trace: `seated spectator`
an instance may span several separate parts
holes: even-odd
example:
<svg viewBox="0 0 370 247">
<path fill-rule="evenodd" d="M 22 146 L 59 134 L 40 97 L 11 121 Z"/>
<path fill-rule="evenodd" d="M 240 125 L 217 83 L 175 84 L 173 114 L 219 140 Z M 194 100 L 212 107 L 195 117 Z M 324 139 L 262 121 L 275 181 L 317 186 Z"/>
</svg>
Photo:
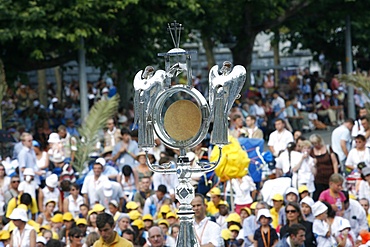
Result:
<svg viewBox="0 0 370 247">
<path fill-rule="evenodd" d="M 84 198 L 79 194 L 80 188 L 78 184 L 74 183 L 72 184 L 71 185 L 69 190 L 70 194 L 63 200 L 63 212 L 71 212 L 74 218 L 76 218 L 78 215 L 79 217 L 80 210 L 80 206 L 84 204 Z"/>
<path fill-rule="evenodd" d="M 311 247 L 316 246 L 316 241 L 312 228 L 313 226 L 311 222 L 306 221 L 303 219 L 301 209 L 298 203 L 293 202 L 289 202 L 285 207 L 285 211 L 287 218 L 287 224 L 282 226 L 280 230 L 280 239 L 284 238 L 287 234 L 289 229 L 295 224 L 299 224 L 303 225 L 306 229 L 305 234 L 305 238 L 304 243 L 306 247 Z"/>
<path fill-rule="evenodd" d="M 254 237 L 255 242 L 256 240 L 256 244 L 253 246 L 262 247 L 267 247 L 265 246 L 271 247 L 276 245 L 279 239 L 276 231 L 273 227 L 269 226 L 272 221 L 272 219 L 268 209 L 260 209 L 257 216 L 257 221 L 259 222 L 260 226 L 255 232 Z"/>
<path fill-rule="evenodd" d="M 153 195 L 146 199 L 143 209 L 143 214 L 150 214 L 153 216 L 155 216 L 158 211 L 163 204 L 165 199 L 169 199 L 169 196 L 165 194 L 167 194 L 167 190 L 166 186 L 162 185 L 159 185 L 157 190 L 154 195 Z"/>
<path fill-rule="evenodd" d="M 338 216 L 343 216 L 344 212 L 344 201 L 346 200 L 345 196 L 342 191 L 342 185 L 344 181 L 344 179 L 340 174 L 336 173 L 335 173 L 330 176 L 329 183 L 329 189 L 325 190 L 326 191 L 321 192 L 319 199 L 321 201 L 325 201 L 329 203 Z"/>
</svg>

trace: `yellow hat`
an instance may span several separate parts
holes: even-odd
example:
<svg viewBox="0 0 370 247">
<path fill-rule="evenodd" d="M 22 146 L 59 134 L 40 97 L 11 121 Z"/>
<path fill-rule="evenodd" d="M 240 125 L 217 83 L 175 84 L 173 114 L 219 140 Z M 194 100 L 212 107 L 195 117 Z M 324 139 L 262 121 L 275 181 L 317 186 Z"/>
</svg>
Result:
<svg viewBox="0 0 370 247">
<path fill-rule="evenodd" d="M 147 214 L 143 216 L 142 220 L 144 221 L 148 220 L 153 221 L 153 217 L 149 214 Z"/>
<path fill-rule="evenodd" d="M 51 230 L 51 226 L 47 224 L 46 225 L 42 225 L 40 228 L 40 232 L 42 229 L 48 230 Z"/>
<path fill-rule="evenodd" d="M 40 224 L 35 221 L 31 219 L 29 220 L 28 220 L 27 224 L 31 225 L 32 227 L 36 227 L 35 226 L 39 228 L 40 228 Z"/>
<path fill-rule="evenodd" d="M 51 218 L 51 222 L 56 223 L 62 223 L 63 221 L 63 215 L 61 214 L 56 214 Z"/>
<path fill-rule="evenodd" d="M 278 193 L 276 194 L 272 197 L 272 200 L 277 201 L 283 201 L 284 199 L 282 195 Z"/>
<path fill-rule="evenodd" d="M 165 213 L 166 214 L 172 211 L 171 210 L 171 209 L 169 205 L 165 204 L 166 205 L 162 205 L 159 212 L 160 214 Z"/>
<path fill-rule="evenodd" d="M 45 203 L 45 206 L 50 203 L 54 203 L 54 205 L 56 205 L 56 201 L 54 199 L 50 199 L 46 201 L 48 202 Z"/>
<path fill-rule="evenodd" d="M 139 206 L 136 202 L 132 201 L 128 202 L 126 205 L 126 209 L 135 210 L 139 208 Z"/>
<path fill-rule="evenodd" d="M 241 208 L 240 211 L 243 210 L 245 210 L 248 214 L 250 217 L 251 213 L 251 209 L 247 207 L 243 207 L 245 208 Z"/>
<path fill-rule="evenodd" d="M 251 210 L 256 209 L 256 207 L 258 203 L 259 202 L 253 202 L 250 207 L 250 209 L 253 209 Z"/>
<path fill-rule="evenodd" d="M 228 207 L 230 206 L 228 205 L 227 201 L 221 200 L 217 206 L 218 207 L 222 205 L 224 205 Z"/>
<path fill-rule="evenodd" d="M 221 195 L 221 190 L 217 187 L 213 187 L 215 188 L 212 188 L 209 192 L 210 195 Z"/>
<path fill-rule="evenodd" d="M 228 229 L 224 229 L 221 231 L 221 235 L 223 239 L 227 241 L 228 240 L 231 238 L 231 234 L 232 234 L 230 230 Z"/>
<path fill-rule="evenodd" d="M 229 228 L 230 231 L 238 231 L 239 232 L 240 231 L 240 227 L 237 225 L 231 225 Z"/>
<path fill-rule="evenodd" d="M 0 233 L 0 240 L 8 240 L 10 237 L 10 232 L 6 230 L 1 230 Z"/>
<path fill-rule="evenodd" d="M 92 209 L 94 213 L 95 212 L 97 213 L 100 212 L 101 212 L 105 210 L 105 207 L 103 205 L 99 204 L 95 204 Z"/>
<path fill-rule="evenodd" d="M 234 222 L 241 223 L 241 219 L 239 215 L 240 214 L 235 213 L 231 213 L 226 219 L 226 222 Z"/>
<path fill-rule="evenodd" d="M 91 210 L 88 211 L 88 216 L 89 216 L 94 213 L 97 214 L 97 212 L 95 212 L 95 211 L 91 209 Z"/>
<path fill-rule="evenodd" d="M 162 221 L 161 219 L 158 223 L 158 225 L 163 224 L 165 224 L 168 228 L 170 226 L 168 221 L 163 219 Z"/>
<path fill-rule="evenodd" d="M 308 187 L 305 185 L 301 185 L 298 189 L 299 194 L 303 193 L 304 192 L 309 192 Z"/>
<path fill-rule="evenodd" d="M 133 210 L 128 213 L 128 214 L 130 218 L 130 220 L 134 221 L 135 220 L 139 219 L 141 216 L 140 212 L 136 210 Z"/>
<path fill-rule="evenodd" d="M 83 225 L 87 225 L 87 220 L 84 218 L 77 218 L 76 220 L 76 224 L 77 226 L 81 224 Z"/>
<path fill-rule="evenodd" d="M 63 214 L 63 219 L 62 217 L 63 221 L 73 221 L 74 219 L 72 213 L 68 212 L 67 212 Z"/>
<path fill-rule="evenodd" d="M 177 214 L 173 212 L 170 212 L 166 214 L 166 218 L 169 219 L 167 218 L 173 217 L 177 219 L 178 218 Z"/>
<path fill-rule="evenodd" d="M 27 211 L 28 211 L 28 209 L 27 205 L 23 204 L 20 204 L 16 207 Z"/>
<path fill-rule="evenodd" d="M 143 220 L 139 219 L 137 219 L 133 221 L 131 225 L 133 226 L 137 226 L 139 230 L 144 228 L 144 224 Z"/>
<path fill-rule="evenodd" d="M 13 222 L 14 221 L 10 221 L 9 223 L 8 230 L 10 232 L 12 232 L 16 227 Z"/>
</svg>

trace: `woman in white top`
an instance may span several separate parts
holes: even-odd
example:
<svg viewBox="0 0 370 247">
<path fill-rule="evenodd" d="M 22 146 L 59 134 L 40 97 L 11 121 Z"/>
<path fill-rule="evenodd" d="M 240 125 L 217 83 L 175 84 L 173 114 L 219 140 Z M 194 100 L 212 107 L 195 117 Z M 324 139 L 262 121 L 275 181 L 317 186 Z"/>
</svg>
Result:
<svg viewBox="0 0 370 247">
<path fill-rule="evenodd" d="M 247 207 L 249 207 L 253 201 L 252 197 L 251 196 L 251 192 L 255 190 L 256 188 L 255 184 L 250 176 L 247 175 L 241 178 L 236 178 L 231 180 L 231 183 L 234 194 L 235 192 L 234 196 L 235 212 L 239 214 L 241 209 Z"/>
<path fill-rule="evenodd" d="M 351 149 L 348 155 L 345 163 L 346 167 L 352 170 L 357 169 L 357 165 L 362 162 L 364 162 L 368 168 L 369 166 L 370 168 L 370 152 L 368 148 L 366 148 L 366 139 L 363 135 L 359 135 L 355 137 L 356 148 Z"/>
<path fill-rule="evenodd" d="M 79 185 L 75 183 L 73 183 L 70 187 L 70 194 L 68 197 L 64 198 L 63 205 L 63 212 L 71 212 L 74 218 L 78 217 L 80 211 L 80 207 L 83 203 L 84 205 L 84 199 L 79 193 L 79 189 L 80 191 Z"/>
<path fill-rule="evenodd" d="M 27 224 L 28 220 L 27 214 L 26 210 L 19 208 L 15 208 L 9 218 L 11 219 L 16 227 L 13 231 L 12 233 L 10 242 L 9 247 L 36 247 L 36 232 L 33 227 Z"/>
<path fill-rule="evenodd" d="M 292 186 L 297 189 L 297 178 L 298 176 L 297 169 L 293 170 L 296 166 L 300 166 L 302 162 L 302 157 L 303 155 L 299 152 L 295 151 L 296 145 L 294 142 L 290 142 L 287 146 L 286 150 L 281 153 L 276 160 L 276 176 L 279 177 L 288 177 L 292 178 Z"/>
<path fill-rule="evenodd" d="M 3 164 L 0 164 L 0 201 L 4 201 L 4 194 L 8 189 L 9 191 L 9 187 L 11 179 L 10 177 L 6 176 L 6 172 L 5 168 Z"/>
<path fill-rule="evenodd" d="M 135 171 L 128 165 L 124 165 L 122 168 L 122 172 L 117 175 L 117 182 L 120 183 L 124 192 L 125 197 L 126 201 L 131 201 L 133 198 L 133 196 L 138 188 L 138 177 Z"/>
<path fill-rule="evenodd" d="M 361 199 L 364 198 L 370 201 L 370 167 L 366 167 L 361 170 L 363 171 L 361 171 L 363 176 L 362 176 L 364 180 L 361 181 L 359 186 L 358 197 L 359 198 Z"/>
<path fill-rule="evenodd" d="M 38 215 L 37 222 L 41 226 L 51 224 L 51 218 L 53 217 L 53 213 L 56 205 L 56 202 L 55 201 L 51 199 L 52 200 L 47 201 L 44 208 L 44 211 Z"/>
<path fill-rule="evenodd" d="M 36 156 L 36 160 L 37 166 L 38 166 L 40 170 L 44 170 L 48 168 L 49 166 L 49 157 L 47 152 L 40 149 L 40 145 L 37 141 L 33 140 L 33 148 L 35 152 Z"/>
<path fill-rule="evenodd" d="M 297 188 L 298 188 L 303 185 L 307 186 L 309 192 L 312 193 L 315 191 L 314 178 L 316 174 L 315 162 L 313 158 L 309 155 L 312 145 L 310 141 L 306 140 L 300 142 L 299 145 L 301 149 L 302 156 L 301 161 L 296 166 L 292 168 L 293 173 L 297 173 Z"/>
</svg>

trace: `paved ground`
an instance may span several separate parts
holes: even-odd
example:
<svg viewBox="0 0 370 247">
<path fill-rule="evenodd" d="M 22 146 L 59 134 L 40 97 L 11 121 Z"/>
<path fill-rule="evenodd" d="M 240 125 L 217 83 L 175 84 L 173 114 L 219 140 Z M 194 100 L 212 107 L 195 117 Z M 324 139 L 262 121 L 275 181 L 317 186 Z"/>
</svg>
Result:
<svg viewBox="0 0 370 247">
<path fill-rule="evenodd" d="M 331 135 L 332 131 L 337 127 L 329 127 L 329 130 L 317 130 L 309 132 L 303 134 L 307 139 L 313 134 L 317 134 L 321 135 L 325 142 L 325 144 L 327 144 L 331 145 Z"/>
</svg>

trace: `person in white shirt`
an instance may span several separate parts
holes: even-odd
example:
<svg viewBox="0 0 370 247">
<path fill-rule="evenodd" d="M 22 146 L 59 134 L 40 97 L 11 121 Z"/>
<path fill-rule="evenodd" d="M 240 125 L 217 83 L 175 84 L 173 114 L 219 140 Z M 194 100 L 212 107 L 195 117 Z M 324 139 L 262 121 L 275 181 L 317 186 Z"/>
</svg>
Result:
<svg viewBox="0 0 370 247">
<path fill-rule="evenodd" d="M 84 197 L 85 201 L 85 204 L 90 205 L 90 209 L 94 205 L 97 200 L 97 194 L 96 194 L 99 189 L 103 187 L 104 183 L 108 182 L 109 181 L 108 177 L 102 174 L 104 168 L 102 164 L 98 162 L 99 160 L 98 158 L 93 166 L 93 172 L 94 174 L 90 176 L 86 176 L 82 187 L 81 192 Z"/>
<path fill-rule="evenodd" d="M 358 164 L 363 162 L 368 167 L 370 167 L 370 152 L 366 146 L 366 139 L 363 135 L 359 135 L 355 137 L 355 139 L 356 147 L 350 150 L 345 163 L 346 167 L 352 170 L 356 169 L 358 168 Z"/>
<path fill-rule="evenodd" d="M 366 116 L 368 113 L 367 109 L 365 108 L 360 108 L 359 111 L 358 115 L 358 119 L 356 121 L 355 119 L 354 127 L 352 129 L 352 134 L 351 132 L 352 137 L 355 137 L 360 134 L 364 135 L 365 131 L 364 128 L 361 123 L 361 118 Z"/>
<path fill-rule="evenodd" d="M 366 200 L 370 201 L 370 167 L 366 167 L 361 170 L 363 171 L 361 171 L 364 178 L 365 179 L 361 181 L 359 186 L 358 197 L 362 199 L 368 199 Z"/>
<path fill-rule="evenodd" d="M 221 230 L 220 226 L 216 223 L 209 220 L 206 216 L 206 210 L 205 199 L 203 195 L 197 193 L 191 203 L 195 216 L 194 222 L 195 234 L 199 242 L 200 246 L 208 247 L 217 247 L 222 246 L 223 240 L 221 237 Z"/>
<path fill-rule="evenodd" d="M 352 141 L 351 136 L 351 131 L 353 127 L 354 123 L 354 120 L 350 118 L 347 118 L 344 123 L 332 131 L 331 142 L 333 151 L 338 155 L 339 160 L 341 164 L 345 163 L 346 158 L 347 158 L 351 145 Z"/>
<path fill-rule="evenodd" d="M 364 230 L 368 231 L 368 224 L 365 210 L 364 209 L 358 201 L 351 199 L 349 199 L 349 196 L 348 191 L 342 191 L 345 195 L 346 197 L 346 201 L 344 201 L 344 207 L 345 211 L 343 217 L 350 221 L 351 228 L 354 233 L 356 237 L 358 237 L 360 232 Z"/>
<path fill-rule="evenodd" d="M 275 122 L 275 128 L 276 130 L 270 134 L 268 144 L 270 150 L 272 154 L 276 157 L 278 157 L 281 150 L 282 151 L 286 149 L 288 143 L 293 142 L 294 142 L 294 139 L 292 133 L 285 128 L 285 121 L 281 119 L 277 119 Z"/>
</svg>

